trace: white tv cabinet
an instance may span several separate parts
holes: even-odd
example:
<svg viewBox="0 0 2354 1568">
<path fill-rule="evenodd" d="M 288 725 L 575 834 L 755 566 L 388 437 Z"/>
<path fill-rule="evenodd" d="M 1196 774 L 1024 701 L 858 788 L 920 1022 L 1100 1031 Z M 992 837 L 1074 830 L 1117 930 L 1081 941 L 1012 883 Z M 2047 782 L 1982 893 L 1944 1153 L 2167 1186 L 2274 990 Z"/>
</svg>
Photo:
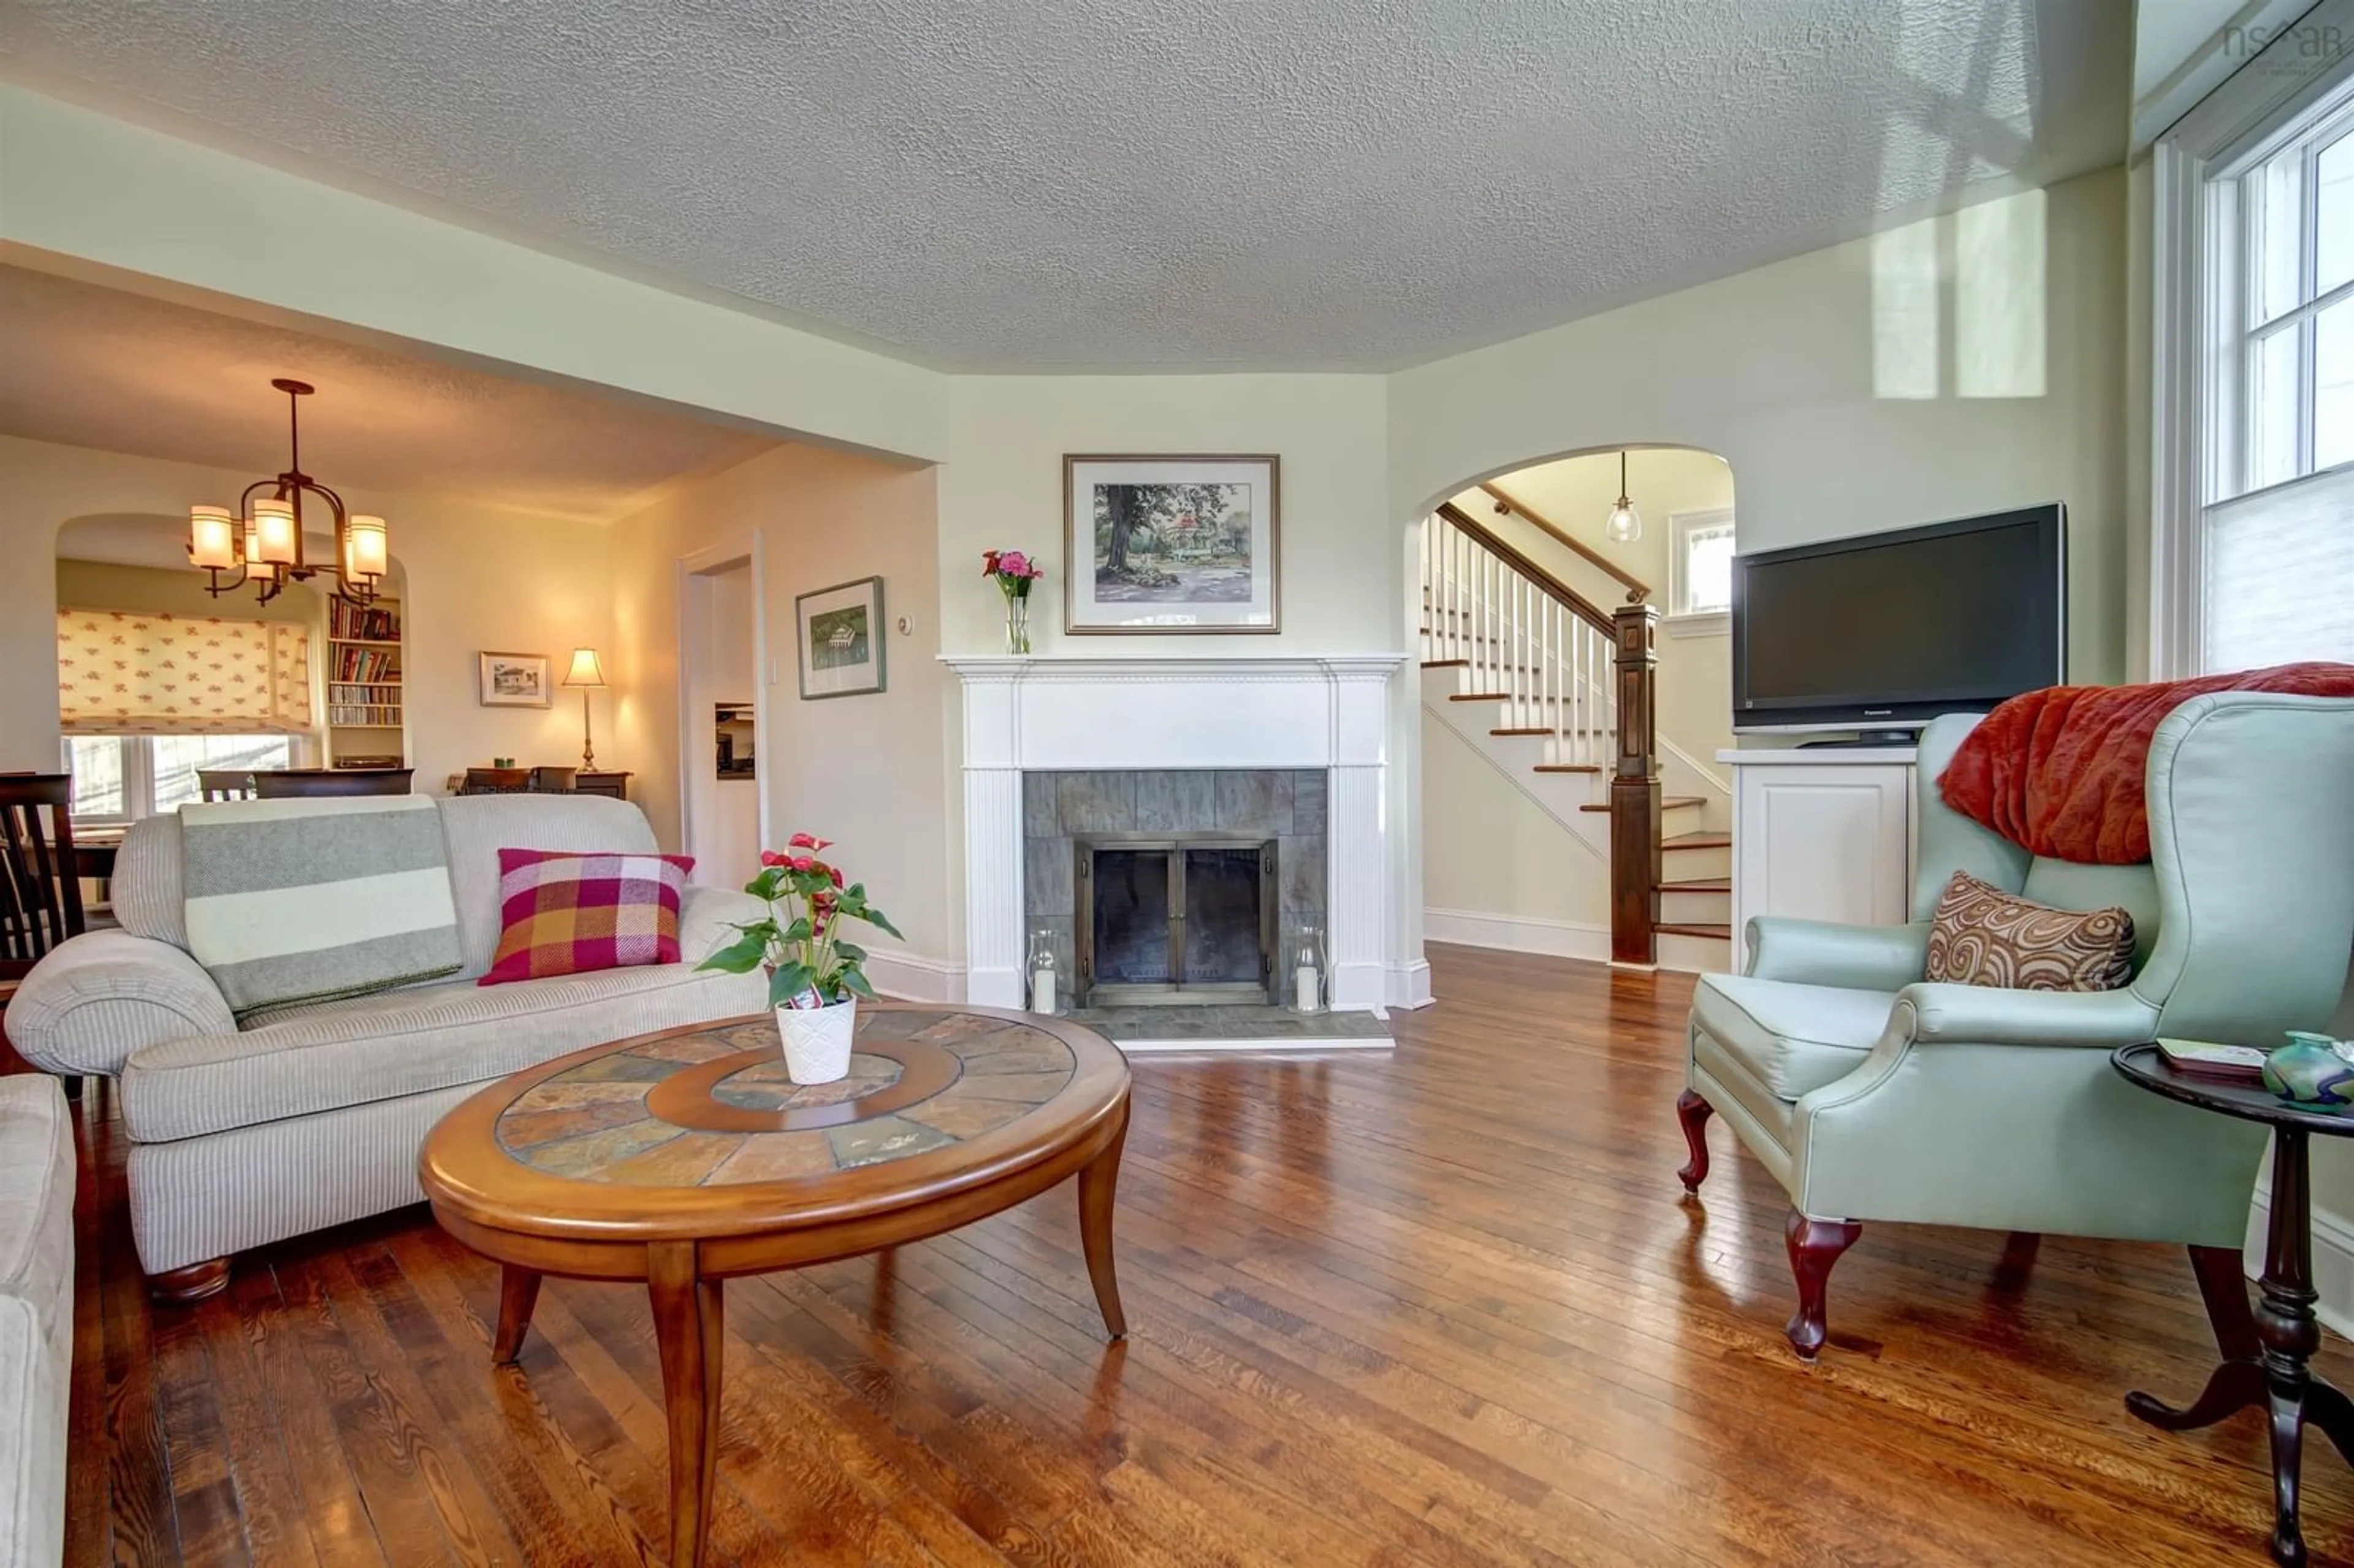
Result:
<svg viewBox="0 0 2354 1568">
<path fill-rule="evenodd" d="M 1734 968 L 1747 970 L 1747 921 L 1755 915 L 1769 915 L 1864 925 L 1902 925 L 1908 917 L 1916 830 L 1912 812 L 1915 752 L 1912 747 L 1751 747 L 1719 751 L 1716 759 L 1733 769 L 1732 907 Z"/>
</svg>

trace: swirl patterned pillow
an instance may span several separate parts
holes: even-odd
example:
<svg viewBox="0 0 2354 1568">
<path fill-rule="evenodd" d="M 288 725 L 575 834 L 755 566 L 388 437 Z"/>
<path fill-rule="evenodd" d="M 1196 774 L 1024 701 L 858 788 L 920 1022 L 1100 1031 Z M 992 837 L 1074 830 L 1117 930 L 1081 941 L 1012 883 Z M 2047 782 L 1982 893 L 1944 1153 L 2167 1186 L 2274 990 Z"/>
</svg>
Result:
<svg viewBox="0 0 2354 1568">
<path fill-rule="evenodd" d="M 1928 980 L 2031 991 L 2090 991 L 2121 989 L 2131 980 L 2136 936 L 2132 916 L 2120 906 L 2083 913 L 2057 909 L 2019 897 L 1959 871 L 1947 883 L 1933 917 L 1925 976 Z"/>
</svg>

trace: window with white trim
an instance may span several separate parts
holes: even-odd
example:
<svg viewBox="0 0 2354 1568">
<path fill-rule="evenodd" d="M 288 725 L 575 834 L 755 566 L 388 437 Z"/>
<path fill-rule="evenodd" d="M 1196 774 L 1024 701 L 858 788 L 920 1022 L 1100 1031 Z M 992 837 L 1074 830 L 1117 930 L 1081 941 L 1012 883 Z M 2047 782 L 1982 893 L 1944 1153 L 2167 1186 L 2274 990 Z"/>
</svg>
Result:
<svg viewBox="0 0 2354 1568">
<path fill-rule="evenodd" d="M 2354 53 L 2316 46 L 2344 36 L 2314 12 L 2183 119 L 2157 146 L 2158 262 L 2152 560 L 2154 576 L 2151 673 L 2159 677 L 2248 669 L 2302 660 L 2354 660 Z"/>
<path fill-rule="evenodd" d="M 294 739 L 287 736 L 148 735 L 74 735 L 66 738 L 64 763 L 73 780 L 72 811 L 77 826 L 122 824 L 141 817 L 175 810 L 179 805 L 201 799 L 200 772 L 286 768 L 294 766 Z"/>
<path fill-rule="evenodd" d="M 1669 617 L 1712 629 L 1722 620 L 1729 620 L 1731 567 L 1734 553 L 1734 515 L 1729 507 L 1671 514 L 1670 520 Z"/>
</svg>

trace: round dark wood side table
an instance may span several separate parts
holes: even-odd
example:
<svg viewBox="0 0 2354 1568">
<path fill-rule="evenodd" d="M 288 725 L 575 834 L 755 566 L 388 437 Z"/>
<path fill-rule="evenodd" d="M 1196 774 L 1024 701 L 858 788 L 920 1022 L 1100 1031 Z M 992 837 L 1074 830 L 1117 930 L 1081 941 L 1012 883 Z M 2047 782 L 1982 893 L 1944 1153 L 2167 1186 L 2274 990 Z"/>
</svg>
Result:
<svg viewBox="0 0 2354 1568">
<path fill-rule="evenodd" d="M 2318 1426 L 2348 1461 L 2354 1464 L 2354 1402 L 2334 1385 L 2311 1377 L 2307 1364 L 2320 1344 L 2310 1260 L 2308 1140 L 2311 1135 L 2354 1137 L 2354 1107 L 2345 1114 L 2290 1105 L 2264 1087 L 2182 1075 L 2167 1064 L 2155 1043 L 2120 1047 L 2111 1058 L 2117 1072 L 2142 1088 L 2180 1102 L 2272 1128 L 2274 1154 L 2266 1257 L 2254 1317 L 2258 1341 L 2252 1354 L 2228 1354 L 2192 1404 L 2177 1409 L 2138 1391 L 2126 1397 L 2130 1413 L 2169 1432 L 2203 1427 L 2252 1406 L 2268 1414 L 2275 1501 L 2272 1556 L 2276 1563 L 2295 1568 L 2308 1560 L 2298 1520 L 2298 1494 L 2303 1431 L 2308 1422 Z"/>
</svg>

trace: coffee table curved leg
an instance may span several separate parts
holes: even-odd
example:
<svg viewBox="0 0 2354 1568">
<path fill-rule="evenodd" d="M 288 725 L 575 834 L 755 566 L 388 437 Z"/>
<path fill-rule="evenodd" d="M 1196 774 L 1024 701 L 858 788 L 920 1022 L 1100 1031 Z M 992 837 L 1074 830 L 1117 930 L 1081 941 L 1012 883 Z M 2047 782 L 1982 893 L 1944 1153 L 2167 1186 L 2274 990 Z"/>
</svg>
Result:
<svg viewBox="0 0 2354 1568">
<path fill-rule="evenodd" d="M 511 1263 L 502 1266 L 501 1297 L 498 1324 L 493 1348 L 493 1364 L 512 1364 L 518 1357 L 531 1322 L 542 1277 L 538 1272 Z"/>
<path fill-rule="evenodd" d="M 649 1245 L 648 1282 L 663 1381 L 670 1451 L 672 1568 L 701 1568 L 711 1513 L 716 1457 L 724 1330 L 723 1282 L 700 1277 L 693 1242 L 672 1242 Z"/>
<path fill-rule="evenodd" d="M 1093 1288 L 1112 1341 L 1124 1340 L 1128 1332 L 1118 1287 L 1113 1250 L 1113 1222 L 1117 1182 L 1129 1120 L 1129 1105 L 1122 1099 L 1118 1129 L 1106 1148 L 1078 1173 L 1078 1193 L 1083 1248 Z"/>
</svg>

